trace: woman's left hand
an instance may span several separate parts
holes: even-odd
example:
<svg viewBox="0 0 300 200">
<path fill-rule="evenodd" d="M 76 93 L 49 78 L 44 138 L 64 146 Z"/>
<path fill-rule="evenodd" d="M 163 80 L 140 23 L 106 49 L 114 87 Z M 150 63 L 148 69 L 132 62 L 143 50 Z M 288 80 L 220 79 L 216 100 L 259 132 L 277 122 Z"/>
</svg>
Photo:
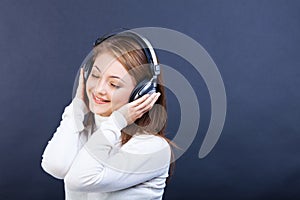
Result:
<svg viewBox="0 0 300 200">
<path fill-rule="evenodd" d="M 152 93 L 151 95 L 147 94 L 132 102 L 126 104 L 117 110 L 122 113 L 126 120 L 128 125 L 132 124 L 134 121 L 141 117 L 152 108 L 159 97 L 160 95 L 159 91 L 158 93 Z"/>
</svg>

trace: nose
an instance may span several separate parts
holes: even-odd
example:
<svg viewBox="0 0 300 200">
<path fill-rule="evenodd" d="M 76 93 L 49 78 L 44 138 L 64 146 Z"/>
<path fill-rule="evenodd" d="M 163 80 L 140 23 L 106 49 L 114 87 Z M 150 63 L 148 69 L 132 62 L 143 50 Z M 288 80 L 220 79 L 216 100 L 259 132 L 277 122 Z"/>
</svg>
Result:
<svg viewBox="0 0 300 200">
<path fill-rule="evenodd" d="M 107 93 L 107 89 L 106 87 L 107 85 L 104 79 L 99 79 L 97 82 L 95 89 L 95 91 L 96 93 L 101 94 L 103 95 Z"/>
</svg>

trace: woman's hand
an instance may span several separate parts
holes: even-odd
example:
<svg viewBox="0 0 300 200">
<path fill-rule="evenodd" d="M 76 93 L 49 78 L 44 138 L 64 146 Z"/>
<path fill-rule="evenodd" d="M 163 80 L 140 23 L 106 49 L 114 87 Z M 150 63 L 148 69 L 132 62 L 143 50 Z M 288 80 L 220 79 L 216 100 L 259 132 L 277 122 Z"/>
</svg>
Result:
<svg viewBox="0 0 300 200">
<path fill-rule="evenodd" d="M 151 95 L 147 94 L 136 100 L 132 102 L 125 104 L 125 105 L 118 109 L 118 111 L 122 113 L 126 120 L 128 125 L 132 124 L 134 121 L 141 117 L 152 108 L 159 97 L 160 95 L 159 91 L 158 93 L 152 93 Z"/>
<path fill-rule="evenodd" d="M 75 98 L 78 98 L 82 100 L 86 105 L 87 106 L 88 106 L 88 102 L 85 94 L 85 86 L 84 75 L 84 71 L 82 67 L 80 70 L 80 74 L 78 83 L 78 87 L 76 93 Z"/>
</svg>

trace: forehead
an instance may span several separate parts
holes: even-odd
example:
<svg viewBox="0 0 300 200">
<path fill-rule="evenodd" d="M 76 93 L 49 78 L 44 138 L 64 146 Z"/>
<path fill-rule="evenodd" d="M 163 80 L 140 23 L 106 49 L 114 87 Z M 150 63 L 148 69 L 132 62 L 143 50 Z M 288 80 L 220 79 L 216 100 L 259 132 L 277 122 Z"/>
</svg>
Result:
<svg viewBox="0 0 300 200">
<path fill-rule="evenodd" d="M 95 60 L 93 69 L 95 69 L 95 66 L 97 66 L 97 68 L 101 70 L 102 73 L 106 73 L 113 74 L 121 76 L 124 76 L 129 73 L 127 71 L 124 67 L 115 57 L 108 53 L 102 53 L 97 56 Z"/>
</svg>

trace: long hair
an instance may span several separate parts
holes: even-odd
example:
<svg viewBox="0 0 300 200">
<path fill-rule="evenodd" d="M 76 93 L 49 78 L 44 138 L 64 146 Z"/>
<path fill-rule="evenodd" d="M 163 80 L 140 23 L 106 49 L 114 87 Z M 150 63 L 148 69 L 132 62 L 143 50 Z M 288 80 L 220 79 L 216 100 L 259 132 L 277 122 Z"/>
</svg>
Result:
<svg viewBox="0 0 300 200">
<path fill-rule="evenodd" d="M 145 79 L 150 80 L 152 77 L 152 72 L 148 62 L 145 54 L 141 46 L 132 37 L 123 35 L 115 35 L 108 38 L 102 42 L 94 48 L 94 57 L 97 57 L 100 53 L 107 52 L 111 53 L 124 67 L 137 83 Z M 177 146 L 165 136 L 165 131 L 167 124 L 167 110 L 165 89 L 163 85 L 163 73 L 161 70 L 161 74 L 158 76 L 157 83 L 157 92 L 160 92 L 161 94 L 153 108 L 138 119 L 132 124 L 128 126 L 121 130 L 121 145 L 123 145 L 129 141 L 134 134 L 141 133 L 154 134 L 164 139 L 168 142 L 171 149 L 171 158 L 169 172 L 169 176 L 167 179 L 167 183 L 173 172 L 175 166 L 174 159 L 174 154 L 172 148 Z"/>
</svg>

